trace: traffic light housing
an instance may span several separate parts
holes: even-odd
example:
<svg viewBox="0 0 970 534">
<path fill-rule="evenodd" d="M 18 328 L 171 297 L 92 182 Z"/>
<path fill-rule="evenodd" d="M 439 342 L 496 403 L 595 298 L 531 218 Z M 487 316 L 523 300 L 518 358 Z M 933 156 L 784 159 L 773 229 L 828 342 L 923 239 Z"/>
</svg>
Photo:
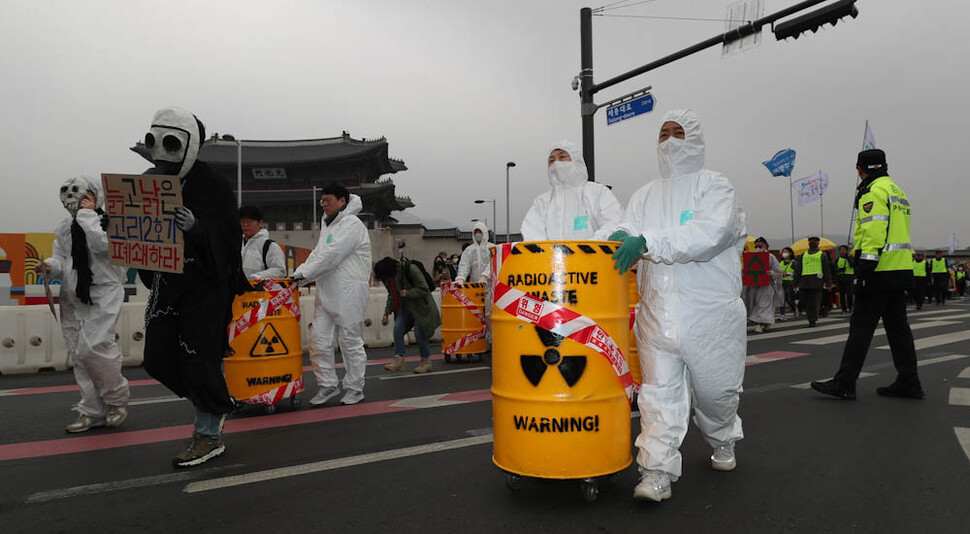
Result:
<svg viewBox="0 0 970 534">
<path fill-rule="evenodd" d="M 856 0 L 839 0 L 835 2 L 817 10 L 777 24 L 772 28 L 777 40 L 782 40 L 792 37 L 796 39 L 805 31 L 817 32 L 822 25 L 829 23 L 835 26 L 839 20 L 847 16 L 857 17 L 858 11 L 855 5 Z"/>
</svg>

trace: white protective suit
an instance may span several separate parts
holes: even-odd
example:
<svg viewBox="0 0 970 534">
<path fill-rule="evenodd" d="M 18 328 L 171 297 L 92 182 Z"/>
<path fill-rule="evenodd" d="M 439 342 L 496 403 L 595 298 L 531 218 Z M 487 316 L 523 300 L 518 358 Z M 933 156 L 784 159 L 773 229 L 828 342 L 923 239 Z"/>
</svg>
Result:
<svg viewBox="0 0 970 534">
<path fill-rule="evenodd" d="M 323 218 L 321 234 L 318 243 L 305 262 L 295 270 L 294 275 L 302 275 L 305 279 L 316 282 L 316 293 L 309 345 L 310 358 L 319 387 L 336 387 L 338 382 L 335 366 L 334 346 L 335 334 L 339 341 L 346 372 L 343 382 L 343 388 L 363 392 L 366 363 L 366 356 L 361 335 L 361 327 L 369 295 L 369 280 L 371 269 L 371 247 L 367 229 L 357 216 L 363 207 L 359 196 L 351 194 L 345 207 L 328 226 Z"/>
<path fill-rule="evenodd" d="M 248 240 L 244 240 L 241 251 L 242 259 L 242 266 L 244 273 L 249 279 L 258 278 L 281 278 L 287 275 L 286 263 L 284 254 L 281 247 L 275 242 L 270 244 L 266 252 L 265 264 L 263 258 L 264 243 L 270 238 L 267 229 L 261 229 Z"/>
<path fill-rule="evenodd" d="M 745 308 L 740 298 L 742 283 L 740 259 L 746 237 L 745 216 L 730 182 L 721 174 L 704 169 L 704 143 L 699 121 L 691 110 L 668 111 L 661 122 L 673 121 L 685 128 L 685 140 L 672 138 L 657 147 L 662 176 L 639 189 L 632 196 L 619 229 L 645 238 L 648 250 L 638 263 L 638 282 L 641 299 L 636 308 L 636 336 L 644 383 L 638 400 L 641 414 L 641 433 L 636 440 L 639 464 L 646 469 L 665 471 L 675 481 L 681 474 L 680 446 L 687 431 L 692 398 L 695 412 L 694 421 L 712 447 L 735 442 L 743 437 L 741 421 L 737 414 L 746 354 Z"/>
<path fill-rule="evenodd" d="M 106 416 L 108 406 L 127 406 L 129 398 L 128 381 L 121 375 L 122 355 L 115 339 L 115 329 L 124 299 L 125 268 L 109 264 L 107 235 L 100 225 L 100 215 L 92 209 L 78 209 L 76 219 L 84 234 L 88 249 L 90 267 L 93 275 L 90 290 L 91 304 L 81 303 L 75 292 L 78 277 L 72 257 L 72 217 L 68 216 L 56 226 L 52 257 L 44 261 L 52 268 L 51 278 L 61 278 L 59 303 L 62 332 L 67 348 L 74 361 L 74 374 L 82 397 L 75 409 L 96 420 Z M 83 175 L 89 189 L 96 197 L 96 207 L 103 207 L 104 203 L 100 179 L 93 176 Z"/>
<path fill-rule="evenodd" d="M 456 282 L 481 282 L 486 281 L 490 275 L 490 271 L 491 255 L 489 247 L 494 245 L 488 242 L 489 231 L 486 225 L 480 221 L 475 223 L 473 230 L 473 241 L 462 253 L 457 270 Z M 475 230 L 480 230 L 482 233 L 482 240 L 479 244 L 474 241 Z"/>
<path fill-rule="evenodd" d="M 524 241 L 551 240 L 605 240 L 622 218 L 622 208 L 613 193 L 603 184 L 588 181 L 588 172 L 580 150 L 570 141 L 563 141 L 552 146 L 546 156 L 559 149 L 569 152 L 572 162 L 555 162 L 548 167 L 547 173 L 552 189 L 539 195 L 534 201 L 522 222 L 520 230 Z"/>
</svg>

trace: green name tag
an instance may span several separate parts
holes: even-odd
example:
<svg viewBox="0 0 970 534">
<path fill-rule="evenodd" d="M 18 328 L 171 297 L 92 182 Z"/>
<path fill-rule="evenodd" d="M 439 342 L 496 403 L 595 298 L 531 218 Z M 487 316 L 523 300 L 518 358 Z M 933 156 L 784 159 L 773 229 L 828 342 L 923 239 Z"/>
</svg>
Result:
<svg viewBox="0 0 970 534">
<path fill-rule="evenodd" d="M 680 225 L 685 225 L 686 223 L 694 218 L 695 210 L 682 210 L 680 217 Z"/>
<path fill-rule="evenodd" d="M 331 244 L 333 240 L 332 235 L 333 234 L 328 234 L 326 241 L 327 244 Z"/>
<path fill-rule="evenodd" d="M 588 216 L 584 215 L 582 216 L 578 216 L 574 218 L 574 230 L 586 230 L 588 227 Z"/>
</svg>

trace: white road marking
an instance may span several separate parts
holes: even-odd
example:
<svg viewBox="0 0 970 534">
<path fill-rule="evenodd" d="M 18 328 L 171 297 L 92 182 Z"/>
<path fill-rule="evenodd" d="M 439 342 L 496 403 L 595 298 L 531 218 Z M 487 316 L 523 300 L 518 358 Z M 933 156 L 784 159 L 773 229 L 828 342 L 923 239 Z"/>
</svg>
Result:
<svg viewBox="0 0 970 534">
<path fill-rule="evenodd" d="M 807 383 L 796 384 L 791 386 L 792 388 L 803 389 L 810 389 L 811 382 L 805 382 Z M 864 372 L 860 372 L 859 379 L 865 378 L 877 375 L 879 373 Z M 830 378 L 824 378 L 817 381 L 824 381 Z"/>
<path fill-rule="evenodd" d="M 961 406 L 970 406 L 970 388 L 950 387 L 949 402 L 950 405 Z"/>
<path fill-rule="evenodd" d="M 440 400 L 450 394 L 447 393 L 427 396 L 408 398 L 392 404 L 389 407 L 421 409 L 431 408 L 459 404 L 464 404 L 468 401 Z"/>
<path fill-rule="evenodd" d="M 932 336 L 915 340 L 915 346 L 916 350 L 920 350 L 959 342 L 970 339 L 970 331 L 965 330 L 961 332 Z M 889 344 L 877 347 L 879 349 L 886 350 L 890 349 Z"/>
<path fill-rule="evenodd" d="M 195 493 L 256 483 L 354 466 L 413 456 L 491 443 L 494 436 L 490 434 L 428 444 L 328 460 L 287 467 L 254 472 L 241 475 L 231 476 L 193 482 L 186 485 L 183 491 L 187 493 Z"/>
<path fill-rule="evenodd" d="M 88 485 L 38 492 L 30 495 L 25 502 L 29 504 L 33 504 L 65 499 L 78 496 L 105 493 L 115 491 L 187 481 L 202 478 L 207 475 L 235 468 L 242 467 L 242 463 L 233 465 L 223 466 L 199 470 L 186 471 L 161 475 Z"/>
<path fill-rule="evenodd" d="M 942 321 L 949 320 L 964 319 L 970 317 L 970 313 L 962 313 L 964 314 L 951 315 L 935 317 L 920 318 L 920 320 L 925 320 Z"/>
<path fill-rule="evenodd" d="M 187 401 L 189 399 L 173 396 L 167 396 L 163 397 L 156 397 L 143 399 L 133 400 L 129 401 L 129 406 L 147 405 L 154 404 L 183 401 Z"/>
<path fill-rule="evenodd" d="M 930 365 L 932 364 L 946 362 L 968 357 L 967 355 L 948 355 L 944 356 L 922 360 L 917 362 L 918 366 Z"/>
<path fill-rule="evenodd" d="M 460 373 L 484 370 L 489 370 L 490 366 L 485 366 L 483 367 L 475 367 L 442 371 L 433 371 L 429 373 L 421 374 L 417 374 L 413 373 L 409 374 L 389 375 L 386 376 L 382 375 L 375 378 L 382 380 L 391 380 L 423 377 L 428 376 L 432 376 L 456 373 Z"/>
<path fill-rule="evenodd" d="M 970 379 L 970 367 L 969 367 L 965 369 L 958 375 L 958 378 L 969 379 Z"/>
<path fill-rule="evenodd" d="M 824 331 L 829 331 L 841 329 L 849 327 L 849 322 L 811 328 L 806 325 L 798 327 L 784 330 L 770 331 L 766 333 L 753 335 L 748 339 L 751 341 L 757 341 L 792 336 L 796 335 L 811 334 Z"/>
<path fill-rule="evenodd" d="M 806 340 L 794 341 L 791 344 L 814 345 L 825 345 L 835 343 L 845 342 L 848 338 L 848 333 Z M 910 325 L 911 330 L 918 330 L 926 328 L 931 328 L 956 324 L 961 323 L 958 321 L 931 320 L 931 321 L 917 323 Z M 885 336 L 886 332 L 884 328 L 879 328 L 874 332 L 874 336 Z"/>
<path fill-rule="evenodd" d="M 955 434 L 968 459 L 970 459 L 970 428 L 954 427 Z"/>
</svg>

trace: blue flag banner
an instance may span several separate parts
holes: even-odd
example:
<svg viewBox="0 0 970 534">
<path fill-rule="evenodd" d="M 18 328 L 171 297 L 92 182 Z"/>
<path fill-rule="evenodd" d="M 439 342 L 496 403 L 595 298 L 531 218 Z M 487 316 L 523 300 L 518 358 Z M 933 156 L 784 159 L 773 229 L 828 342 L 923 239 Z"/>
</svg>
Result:
<svg viewBox="0 0 970 534">
<path fill-rule="evenodd" d="M 795 150 L 789 149 L 778 151 L 770 160 L 763 162 L 771 174 L 776 177 L 781 176 L 791 176 L 793 170 L 796 154 Z"/>
</svg>

